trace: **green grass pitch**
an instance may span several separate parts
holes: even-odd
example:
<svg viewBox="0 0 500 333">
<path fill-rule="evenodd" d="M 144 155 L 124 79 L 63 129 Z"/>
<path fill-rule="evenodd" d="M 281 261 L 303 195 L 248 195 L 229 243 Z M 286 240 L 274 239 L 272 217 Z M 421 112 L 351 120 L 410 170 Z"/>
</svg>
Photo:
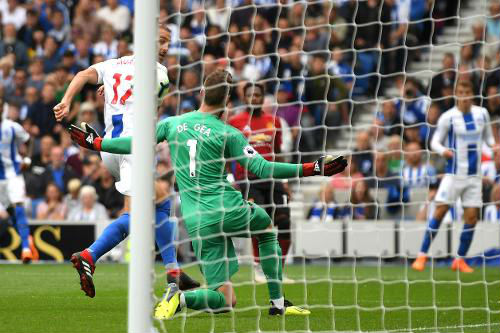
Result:
<svg viewBox="0 0 500 333">
<path fill-rule="evenodd" d="M 267 289 L 265 285 L 254 286 L 250 281 L 251 272 L 249 266 L 243 266 L 234 279 L 238 303 L 236 312 L 216 315 L 187 311 L 170 321 L 155 324 L 159 331 L 176 332 L 245 332 L 266 331 L 349 331 L 434 332 L 500 332 L 500 268 L 477 269 L 472 275 L 458 275 L 447 268 L 441 267 L 419 273 L 408 270 L 403 266 L 386 266 L 338 265 L 332 264 L 330 268 L 319 265 L 294 265 L 287 268 L 288 276 L 303 281 L 296 284 L 285 286 L 286 297 L 297 304 L 308 304 L 313 314 L 308 317 L 271 318 L 267 314 Z M 127 266 L 119 264 L 99 264 L 95 273 L 96 297 L 92 299 L 85 297 L 79 288 L 77 275 L 69 264 L 58 265 L 38 264 L 28 266 L 1 264 L 0 269 L 0 332 L 18 333 L 59 332 L 126 332 L 127 318 Z M 157 265 L 156 296 L 161 295 L 164 281 L 161 267 Z M 191 267 L 187 271 L 196 278 L 202 280 L 197 268 Z"/>
</svg>

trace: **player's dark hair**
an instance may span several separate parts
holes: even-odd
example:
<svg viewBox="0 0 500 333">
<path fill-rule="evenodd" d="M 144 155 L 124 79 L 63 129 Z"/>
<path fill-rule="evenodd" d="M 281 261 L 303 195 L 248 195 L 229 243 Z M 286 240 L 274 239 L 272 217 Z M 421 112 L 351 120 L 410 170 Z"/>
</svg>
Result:
<svg viewBox="0 0 500 333">
<path fill-rule="evenodd" d="M 262 95 L 265 95 L 265 89 L 264 84 L 263 84 L 259 82 L 247 82 L 244 87 L 243 92 L 245 95 L 247 91 L 247 89 L 254 87 L 256 87 L 260 88 Z"/>
<path fill-rule="evenodd" d="M 209 106 L 220 106 L 225 104 L 231 92 L 232 78 L 231 74 L 227 71 L 222 69 L 218 69 L 206 77 L 204 84 L 205 94 L 204 99 L 204 103 Z"/>
</svg>

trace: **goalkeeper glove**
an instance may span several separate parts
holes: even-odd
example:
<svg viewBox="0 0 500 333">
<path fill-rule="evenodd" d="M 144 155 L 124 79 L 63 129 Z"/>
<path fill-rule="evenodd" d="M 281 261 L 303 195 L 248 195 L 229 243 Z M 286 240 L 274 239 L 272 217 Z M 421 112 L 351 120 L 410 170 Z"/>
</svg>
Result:
<svg viewBox="0 0 500 333">
<path fill-rule="evenodd" d="M 348 163 L 346 159 L 342 156 L 335 158 L 330 155 L 325 155 L 327 156 L 322 156 L 314 162 L 310 163 L 303 163 L 303 175 L 304 177 L 320 175 L 325 176 L 331 176 L 338 173 L 342 172 L 346 168 Z"/>
<path fill-rule="evenodd" d="M 81 123 L 82 128 L 72 125 L 69 126 L 68 130 L 71 136 L 72 140 L 82 147 L 92 150 L 101 151 L 102 138 L 99 135 L 91 126 L 84 122 Z"/>
</svg>

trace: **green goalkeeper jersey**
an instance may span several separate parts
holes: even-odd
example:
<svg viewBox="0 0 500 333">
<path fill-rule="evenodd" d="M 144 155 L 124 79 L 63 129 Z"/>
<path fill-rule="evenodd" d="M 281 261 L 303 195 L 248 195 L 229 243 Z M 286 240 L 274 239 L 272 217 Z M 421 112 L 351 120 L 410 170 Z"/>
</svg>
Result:
<svg viewBox="0 0 500 333">
<path fill-rule="evenodd" d="M 226 163 L 235 161 L 254 174 L 261 178 L 288 178 L 302 176 L 302 165 L 272 162 L 267 161 L 254 150 L 240 131 L 222 121 L 213 114 L 195 111 L 180 116 L 170 117 L 158 123 L 156 132 L 157 142 L 166 140 L 168 143 L 181 199 L 181 211 L 189 233 L 194 232 L 200 228 L 218 223 L 245 218 L 248 213 L 248 205 L 243 199 L 242 194 L 227 182 Z M 103 139 L 101 150 L 119 154 L 130 153 L 131 142 L 130 138 L 117 138 L 113 139 Z"/>
</svg>

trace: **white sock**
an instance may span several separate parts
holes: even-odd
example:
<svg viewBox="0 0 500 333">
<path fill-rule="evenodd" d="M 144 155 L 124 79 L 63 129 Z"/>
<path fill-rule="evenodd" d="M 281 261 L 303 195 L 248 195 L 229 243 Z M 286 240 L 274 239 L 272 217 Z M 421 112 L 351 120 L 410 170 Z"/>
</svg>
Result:
<svg viewBox="0 0 500 333">
<path fill-rule="evenodd" d="M 271 301 L 275 307 L 279 309 L 283 309 L 284 307 L 284 297 L 282 297 L 278 299 L 272 299 Z"/>
</svg>

